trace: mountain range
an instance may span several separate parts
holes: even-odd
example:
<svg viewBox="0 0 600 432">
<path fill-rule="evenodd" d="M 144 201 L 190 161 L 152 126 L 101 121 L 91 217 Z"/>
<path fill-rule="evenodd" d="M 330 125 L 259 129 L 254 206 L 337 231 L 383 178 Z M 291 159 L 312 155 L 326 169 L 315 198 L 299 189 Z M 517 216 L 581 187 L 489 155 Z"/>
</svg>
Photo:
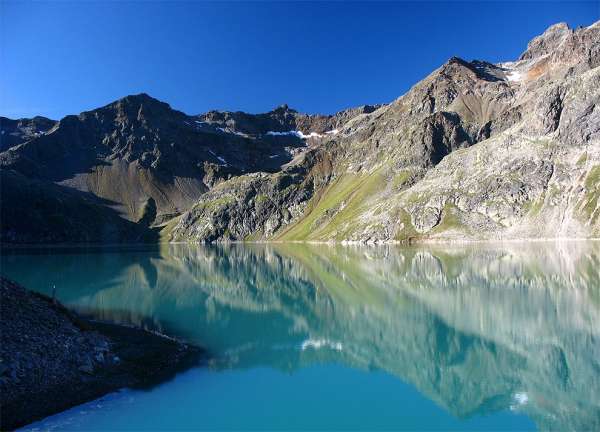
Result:
<svg viewBox="0 0 600 432">
<path fill-rule="evenodd" d="M 0 242 L 7 243 L 114 242 L 151 241 L 299 241 L 388 242 L 487 240 L 526 238 L 592 238 L 600 236 L 600 21 L 590 26 L 571 30 L 565 23 L 555 24 L 529 43 L 524 53 L 515 61 L 494 64 L 479 60 L 467 61 L 454 56 L 396 100 L 386 105 L 366 105 L 330 115 L 305 115 L 283 105 L 265 114 L 213 111 L 199 115 L 187 115 L 145 94 L 128 96 L 103 107 L 56 121 L 41 117 L 16 120 L 0 117 Z"/>
</svg>

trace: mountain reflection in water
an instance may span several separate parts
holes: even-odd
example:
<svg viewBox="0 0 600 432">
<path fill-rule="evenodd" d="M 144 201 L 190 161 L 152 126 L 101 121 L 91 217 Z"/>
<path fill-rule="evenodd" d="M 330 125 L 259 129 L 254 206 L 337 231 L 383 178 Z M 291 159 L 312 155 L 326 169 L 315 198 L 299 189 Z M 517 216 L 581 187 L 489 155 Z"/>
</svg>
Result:
<svg viewBox="0 0 600 432">
<path fill-rule="evenodd" d="M 600 243 L 574 242 L 462 246 L 397 247 L 393 246 L 363 247 L 294 244 L 209 246 L 171 245 L 146 250 L 61 250 L 25 256 L 23 251 L 2 254 L 2 272 L 29 287 L 49 294 L 55 284 L 59 299 L 75 309 L 102 319 L 136 324 L 177 336 L 207 348 L 210 354 L 209 366 L 215 370 L 271 367 L 290 372 L 317 363 L 337 363 L 365 370 L 383 370 L 416 387 L 423 394 L 459 418 L 511 409 L 526 413 L 542 429 L 600 430 Z"/>
</svg>

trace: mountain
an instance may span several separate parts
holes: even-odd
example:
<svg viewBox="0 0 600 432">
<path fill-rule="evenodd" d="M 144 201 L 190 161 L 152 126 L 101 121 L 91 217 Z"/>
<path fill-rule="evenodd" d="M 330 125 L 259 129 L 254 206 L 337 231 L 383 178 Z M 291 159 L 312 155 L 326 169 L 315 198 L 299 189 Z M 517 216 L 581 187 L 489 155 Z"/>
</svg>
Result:
<svg viewBox="0 0 600 432">
<path fill-rule="evenodd" d="M 517 61 L 496 64 L 452 58 L 391 104 L 355 108 L 332 115 L 306 115 L 283 105 L 265 114 L 214 111 L 191 117 L 145 94 L 129 96 L 99 109 L 64 118 L 42 133 L 20 132 L 20 139 L 1 144 L 0 167 L 47 184 L 52 183 L 96 197 L 124 219 L 161 231 L 161 239 L 183 241 L 265 240 L 356 241 L 366 242 L 563 237 L 596 237 L 600 235 L 600 67 L 600 23 L 574 30 L 561 22 L 532 40 Z M 2 215 L 7 207 L 30 205 L 25 201 L 12 202 L 2 199 Z M 2 120 L 2 138 L 9 122 Z M 3 224 L 2 241 L 8 240 Z M 13 233 L 11 242 L 23 236 Z"/>
<path fill-rule="evenodd" d="M 30 140 L 47 132 L 53 128 L 56 122 L 45 117 L 37 116 L 31 119 L 23 119 L 13 120 L 0 116 L 0 152 Z"/>
</svg>

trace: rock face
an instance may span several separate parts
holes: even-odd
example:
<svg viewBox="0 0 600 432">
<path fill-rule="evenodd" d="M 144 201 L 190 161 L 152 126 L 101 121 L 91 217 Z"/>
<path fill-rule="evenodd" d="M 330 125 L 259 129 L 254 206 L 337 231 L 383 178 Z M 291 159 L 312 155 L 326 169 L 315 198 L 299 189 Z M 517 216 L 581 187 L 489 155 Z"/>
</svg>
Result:
<svg viewBox="0 0 600 432">
<path fill-rule="evenodd" d="M 197 116 L 188 116 L 146 95 L 130 96 L 100 109 L 64 118 L 41 136 L 22 135 L 28 140 L 0 154 L 0 166 L 44 182 L 51 182 L 97 196 L 128 221 L 162 229 L 161 239 L 184 241 L 260 240 L 387 241 L 561 237 L 596 237 L 600 235 L 600 113 L 600 24 L 573 30 L 559 23 L 531 41 L 518 61 L 494 64 L 478 60 L 470 62 L 454 57 L 389 105 L 359 107 L 328 116 L 301 114 L 284 105 L 264 114 L 213 111 Z M 153 219 L 145 210 L 149 201 L 154 204 Z"/>
<path fill-rule="evenodd" d="M 91 322 L 80 318 L 59 304 L 39 294 L 35 294 L 4 278 L 0 278 L 1 312 L 0 404 L 2 411 L 0 426 L 2 430 L 11 430 L 41 418 L 93 399 L 122 387 L 146 385 L 174 372 L 180 367 L 198 357 L 199 350 L 174 340 L 134 328 Z"/>
</svg>

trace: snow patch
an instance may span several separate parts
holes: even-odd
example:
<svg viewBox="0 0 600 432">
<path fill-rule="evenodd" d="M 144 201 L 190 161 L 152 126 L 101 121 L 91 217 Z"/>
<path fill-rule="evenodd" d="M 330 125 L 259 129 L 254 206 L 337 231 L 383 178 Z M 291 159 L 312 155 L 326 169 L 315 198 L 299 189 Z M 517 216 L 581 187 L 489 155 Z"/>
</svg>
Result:
<svg viewBox="0 0 600 432">
<path fill-rule="evenodd" d="M 221 162 L 226 166 L 228 165 L 227 161 L 223 158 L 214 153 L 212 150 L 208 150 L 208 152 L 214 156 Z"/>
<path fill-rule="evenodd" d="M 510 72 L 506 74 L 507 80 L 511 82 L 516 82 L 520 81 L 524 78 L 524 74 L 521 72 L 515 70 L 511 70 Z"/>
<path fill-rule="evenodd" d="M 309 348 L 316 349 L 324 348 L 328 348 L 333 350 L 342 351 L 343 347 L 342 342 L 335 342 L 325 339 L 306 339 L 301 345 L 301 350 L 305 350 Z"/>
<path fill-rule="evenodd" d="M 226 129 L 221 127 L 217 127 L 218 130 L 224 133 L 234 134 L 240 136 L 244 137 L 248 137 L 247 134 L 238 131 L 234 131 Z"/>
<path fill-rule="evenodd" d="M 335 135 L 339 133 L 339 130 L 337 129 L 332 129 L 334 130 L 326 131 L 325 134 L 331 135 Z"/>
<path fill-rule="evenodd" d="M 267 132 L 266 135 L 277 136 L 295 136 L 299 138 L 304 139 L 322 137 L 323 135 L 313 132 L 307 135 L 300 131 L 293 130 L 293 131 L 282 132 L 270 131 Z"/>
</svg>

